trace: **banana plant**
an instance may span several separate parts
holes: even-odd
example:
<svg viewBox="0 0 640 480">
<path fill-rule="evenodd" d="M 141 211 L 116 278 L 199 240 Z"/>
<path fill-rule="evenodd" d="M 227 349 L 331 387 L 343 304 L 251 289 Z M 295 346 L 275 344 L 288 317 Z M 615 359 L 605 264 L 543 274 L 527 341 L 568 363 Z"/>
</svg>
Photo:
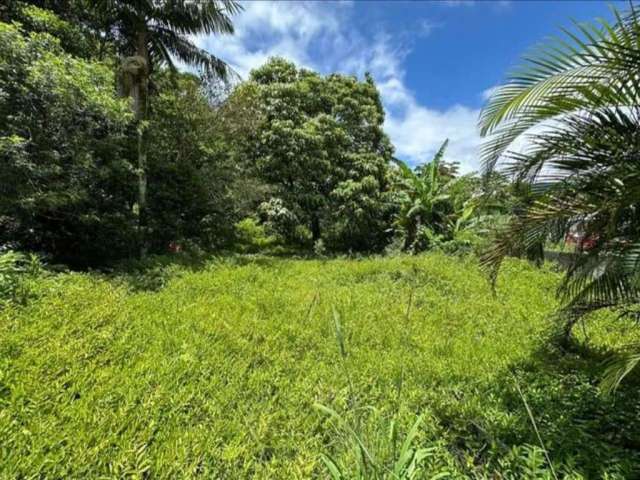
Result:
<svg viewBox="0 0 640 480">
<path fill-rule="evenodd" d="M 404 250 L 415 251 L 419 249 L 421 231 L 428 230 L 431 235 L 444 235 L 449 228 L 450 223 L 448 218 L 451 212 L 450 196 L 447 192 L 447 186 L 451 179 L 442 174 L 442 160 L 448 144 L 447 138 L 430 162 L 415 170 L 399 159 L 394 159 L 394 163 L 398 166 L 398 179 L 395 186 L 399 208 L 395 223 L 396 229 L 402 232 L 404 239 Z"/>
</svg>

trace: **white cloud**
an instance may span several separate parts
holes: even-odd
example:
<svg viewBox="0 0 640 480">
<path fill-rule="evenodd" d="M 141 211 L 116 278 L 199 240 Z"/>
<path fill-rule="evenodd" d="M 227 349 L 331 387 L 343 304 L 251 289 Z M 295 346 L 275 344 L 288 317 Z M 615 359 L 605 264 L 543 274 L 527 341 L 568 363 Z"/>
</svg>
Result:
<svg viewBox="0 0 640 480">
<path fill-rule="evenodd" d="M 474 6 L 476 2 L 474 1 L 476 0 L 444 0 L 443 4 L 450 7 L 467 6 Z"/>
<path fill-rule="evenodd" d="M 416 34 L 421 37 L 425 37 L 431 34 L 435 28 L 440 27 L 440 24 L 429 19 L 424 18 L 419 21 L 418 26 L 416 30 Z"/>
<path fill-rule="evenodd" d="M 493 95 L 493 94 L 497 92 L 499 85 L 498 85 L 487 88 L 481 94 L 481 96 L 482 100 L 486 101 L 490 99 Z"/>
<path fill-rule="evenodd" d="M 479 165 L 477 150 L 481 139 L 475 130 L 479 111 L 458 105 L 444 111 L 440 111 L 423 107 L 414 102 L 400 115 L 389 115 L 384 127 L 393 140 L 397 150 L 397 156 L 408 159 L 413 163 L 422 163 L 430 160 L 445 139 L 449 138 L 449 145 L 445 158 L 449 161 L 460 161 L 461 169 L 464 173 L 478 169 Z"/>
<path fill-rule="evenodd" d="M 403 57 L 390 43 L 390 37 L 384 37 L 377 40 L 373 49 L 375 61 L 369 63 L 370 70 L 378 82 L 378 86 L 387 110 L 385 128 L 396 148 L 397 156 L 414 164 L 422 163 L 431 159 L 446 138 L 450 140 L 446 156 L 447 160 L 460 162 L 462 172 L 467 172 L 479 169 L 477 150 L 480 140 L 477 128 L 478 110 L 459 105 L 455 105 L 445 110 L 433 109 L 419 103 L 414 94 L 406 86 L 404 80 L 405 73 L 402 64 Z"/>
<path fill-rule="evenodd" d="M 337 8 L 331 9 L 321 9 L 318 4 L 301 2 L 277 2 L 256 1 L 243 3 L 244 11 L 234 17 L 235 34 L 226 36 L 213 35 L 195 38 L 196 44 L 229 62 L 241 76 L 246 77 L 250 70 L 261 65 L 271 56 L 283 56 L 303 66 L 314 67 L 315 63 L 309 56 L 312 44 L 316 46 L 331 43 L 335 48 L 342 39 L 341 11 L 349 9 L 347 4 L 332 4 Z"/>
<path fill-rule="evenodd" d="M 259 66 L 272 56 L 283 56 L 303 66 L 325 73 L 338 72 L 362 76 L 367 70 L 375 78 L 387 111 L 385 128 L 396 148 L 396 156 L 414 164 L 428 161 L 446 138 L 450 139 L 447 159 L 461 162 L 462 172 L 478 169 L 477 150 L 479 139 L 476 127 L 478 111 L 461 105 L 453 106 L 445 110 L 438 110 L 419 103 L 414 93 L 406 87 L 403 63 L 410 50 L 401 40 L 402 36 L 392 36 L 379 29 L 375 33 L 358 30 L 352 20 L 353 8 L 352 3 L 292 2 L 276 2 L 256 1 L 244 3 L 245 10 L 234 18 L 236 34 L 232 36 L 208 36 L 194 39 L 200 46 L 229 62 L 245 78 L 250 70 Z M 427 36 L 436 25 L 421 18 L 416 33 Z"/>
<path fill-rule="evenodd" d="M 502 9 L 511 7 L 512 1 L 510 0 L 483 0 L 479 1 L 473 0 L 444 0 L 443 4 L 450 7 L 468 6 L 474 6 L 479 4 L 488 5 L 493 6 L 491 7 Z"/>
</svg>

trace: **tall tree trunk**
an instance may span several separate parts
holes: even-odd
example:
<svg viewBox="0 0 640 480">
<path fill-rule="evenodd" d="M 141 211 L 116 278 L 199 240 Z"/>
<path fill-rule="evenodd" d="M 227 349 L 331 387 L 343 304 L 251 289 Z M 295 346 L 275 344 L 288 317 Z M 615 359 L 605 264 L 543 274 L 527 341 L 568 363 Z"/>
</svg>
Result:
<svg viewBox="0 0 640 480">
<path fill-rule="evenodd" d="M 420 215 L 419 214 L 416 218 L 415 225 L 415 229 L 413 234 L 414 236 L 411 248 L 412 253 L 415 254 L 418 252 L 418 248 L 419 246 L 418 244 L 419 240 L 418 236 L 420 233 L 421 228 L 422 224 L 422 219 Z"/>
<path fill-rule="evenodd" d="M 410 219 L 408 224 L 406 230 L 403 248 L 404 251 L 410 251 L 416 238 L 416 225 L 414 220 Z"/>
<path fill-rule="evenodd" d="M 137 229 L 139 254 L 142 259 L 147 253 L 147 174 L 147 134 L 149 79 L 149 57 L 145 33 L 138 33 L 136 54 L 141 64 L 133 89 L 134 108 L 137 132 L 137 147 L 138 163 L 137 167 L 138 185 L 138 192 Z"/>
<path fill-rule="evenodd" d="M 321 230 L 319 218 L 317 214 L 318 213 L 313 213 L 311 217 L 311 226 L 312 240 L 314 243 L 321 238 Z"/>
<path fill-rule="evenodd" d="M 417 236 L 420 229 L 422 223 L 421 219 L 422 218 L 418 215 L 410 219 L 406 231 L 404 245 L 404 250 L 410 252 L 415 253 L 416 248 L 416 244 L 418 240 Z"/>
</svg>

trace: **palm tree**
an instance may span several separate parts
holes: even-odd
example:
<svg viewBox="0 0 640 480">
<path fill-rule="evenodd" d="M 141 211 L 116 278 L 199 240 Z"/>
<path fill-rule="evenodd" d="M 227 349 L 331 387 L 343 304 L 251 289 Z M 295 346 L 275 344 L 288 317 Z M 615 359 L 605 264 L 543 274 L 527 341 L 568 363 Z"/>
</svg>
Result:
<svg viewBox="0 0 640 480">
<path fill-rule="evenodd" d="M 499 163 L 515 180 L 528 186 L 533 195 L 532 201 L 515 215 L 509 227 L 500 236 L 483 260 L 494 282 L 502 259 L 510 252 L 529 250 L 551 238 L 561 241 L 568 233 L 578 231 L 583 240 L 576 245 L 576 252 L 558 291 L 562 304 L 565 339 L 569 336 L 573 325 L 586 314 L 605 307 L 617 310 L 623 316 L 637 316 L 640 296 L 640 19 L 633 8 L 624 15 L 614 9 L 615 22 L 577 25 L 577 32 L 565 31 L 565 36 L 551 41 L 526 58 L 522 67 L 512 74 L 508 82 L 497 89 L 481 113 L 480 120 L 481 132 L 486 138 L 481 151 L 486 172 L 492 172 Z M 631 353 L 612 366 L 609 384 L 616 385 L 640 357 Z"/>
<path fill-rule="evenodd" d="M 423 228 L 429 228 L 436 234 L 441 234 L 447 227 L 448 223 L 447 218 L 449 197 L 445 190 L 447 183 L 451 178 L 444 174 L 441 166 L 443 157 L 448 144 L 447 138 L 431 161 L 419 167 L 414 171 L 405 163 L 398 159 L 393 160 L 398 166 L 399 179 L 397 189 L 400 208 L 396 221 L 396 225 L 404 234 L 404 249 L 414 251 L 418 248 L 419 236 Z"/>
<path fill-rule="evenodd" d="M 164 65 L 175 71 L 174 60 L 199 68 L 208 76 L 226 78 L 231 70 L 225 62 L 195 45 L 188 36 L 211 33 L 228 34 L 234 33 L 230 16 L 240 11 L 240 5 L 233 0 L 100 0 L 94 4 L 100 17 L 106 26 L 106 35 L 115 45 L 122 57 L 121 67 L 122 93 L 132 97 L 138 138 L 137 153 L 138 198 L 136 208 L 141 256 L 145 256 L 145 213 L 147 201 L 147 154 L 146 135 L 149 101 L 149 82 L 154 69 Z"/>
</svg>

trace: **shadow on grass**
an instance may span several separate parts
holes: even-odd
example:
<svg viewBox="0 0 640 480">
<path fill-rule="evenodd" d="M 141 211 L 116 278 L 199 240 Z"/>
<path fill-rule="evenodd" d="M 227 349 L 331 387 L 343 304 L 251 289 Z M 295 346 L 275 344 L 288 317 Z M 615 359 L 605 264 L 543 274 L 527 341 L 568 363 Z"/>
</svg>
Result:
<svg viewBox="0 0 640 480">
<path fill-rule="evenodd" d="M 249 253 L 234 251 L 221 251 L 214 254 L 205 254 L 183 253 L 160 255 L 150 255 L 144 259 L 138 259 L 123 261 L 102 272 L 105 277 L 111 281 L 126 286 L 131 292 L 155 292 L 161 290 L 172 280 L 179 277 L 186 272 L 197 272 L 216 265 L 231 266 L 257 265 L 261 267 L 269 268 L 274 266 L 283 259 L 293 259 L 297 260 L 314 259 L 313 255 L 308 255 L 303 252 L 277 251 L 265 253 Z"/>
<path fill-rule="evenodd" d="M 540 445 L 523 399 L 527 401 L 545 447 L 554 463 L 574 468 L 587 478 L 604 478 L 615 473 L 621 474 L 623 478 L 637 478 L 640 473 L 640 384 L 637 377 L 630 378 L 613 394 L 607 395 L 599 387 L 604 362 L 612 352 L 607 349 L 573 341 L 568 350 L 559 349 L 557 340 L 554 336 L 528 359 L 512 366 L 501 373 L 498 380 L 498 391 L 505 410 L 517 416 L 516 438 L 518 442 Z"/>
<path fill-rule="evenodd" d="M 184 272 L 197 272 L 216 264 L 231 266 L 255 265 L 266 268 L 273 267 L 283 260 L 317 260 L 326 261 L 340 259 L 359 260 L 370 258 L 365 255 L 337 254 L 318 255 L 311 251 L 303 249 L 279 247 L 258 252 L 235 250 L 224 250 L 213 253 L 200 253 L 184 252 L 172 254 L 156 255 L 150 255 L 143 259 L 132 259 L 119 262 L 100 272 L 110 280 L 124 285 L 133 292 L 153 292 L 158 291 L 165 287 L 169 281 L 180 276 Z"/>
<path fill-rule="evenodd" d="M 118 263 L 104 272 L 105 277 L 114 283 L 125 286 L 131 292 L 153 292 L 158 291 L 165 287 L 171 279 L 176 278 L 186 271 L 200 271 L 206 266 L 206 259 L 202 256 L 183 254 L 175 254 L 173 255 L 151 255 L 143 259 L 129 260 Z"/>
<path fill-rule="evenodd" d="M 476 384 L 464 378 L 462 383 L 434 385 L 432 393 L 426 393 L 426 401 L 436 418 L 449 450 L 457 460 L 463 471 L 472 478 L 521 478 L 500 476 L 497 472 L 504 472 L 507 459 L 515 452 L 520 456 L 525 446 L 542 447 L 536 429 L 560 478 L 640 478 L 640 377 L 628 378 L 614 394 L 607 395 L 599 388 L 604 362 L 612 352 L 606 349 L 574 342 L 570 351 L 561 350 L 554 335 L 529 357 L 502 369 L 488 382 L 480 379 Z M 534 476 L 526 478 L 552 478 L 546 470 L 546 476 Z M 535 423 L 535 428 L 527 410 L 528 405 Z"/>
</svg>

